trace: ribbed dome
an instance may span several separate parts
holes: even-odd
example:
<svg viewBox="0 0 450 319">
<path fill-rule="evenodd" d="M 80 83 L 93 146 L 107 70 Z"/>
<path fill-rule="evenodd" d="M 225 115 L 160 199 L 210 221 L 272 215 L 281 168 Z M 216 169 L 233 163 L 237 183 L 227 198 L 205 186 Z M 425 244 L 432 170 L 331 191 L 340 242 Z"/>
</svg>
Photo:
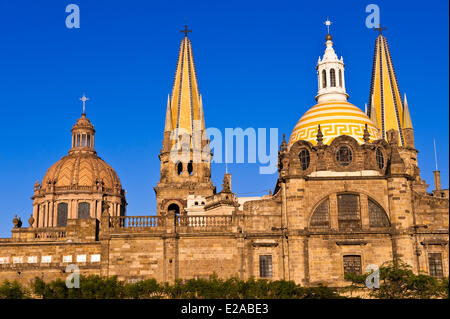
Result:
<svg viewBox="0 0 450 319">
<path fill-rule="evenodd" d="M 64 157 L 49 168 L 42 181 L 42 187 L 46 187 L 49 182 L 54 182 L 55 188 L 62 187 L 87 186 L 94 186 L 103 184 L 103 187 L 112 189 L 117 188 L 121 189 L 120 181 L 115 171 L 109 165 L 96 155 L 91 153 L 74 153 Z"/>
<path fill-rule="evenodd" d="M 363 139 L 365 124 L 367 124 L 370 140 L 376 140 L 380 138 L 378 130 L 370 119 L 357 107 L 347 102 L 341 101 L 327 101 L 327 102 L 316 104 L 301 117 L 294 128 L 289 140 L 289 147 L 299 140 L 305 140 L 315 145 L 318 129 L 318 125 L 320 125 L 324 144 L 330 144 L 333 139 L 342 135 L 348 135 L 354 137 L 359 143 L 364 144 Z"/>
</svg>

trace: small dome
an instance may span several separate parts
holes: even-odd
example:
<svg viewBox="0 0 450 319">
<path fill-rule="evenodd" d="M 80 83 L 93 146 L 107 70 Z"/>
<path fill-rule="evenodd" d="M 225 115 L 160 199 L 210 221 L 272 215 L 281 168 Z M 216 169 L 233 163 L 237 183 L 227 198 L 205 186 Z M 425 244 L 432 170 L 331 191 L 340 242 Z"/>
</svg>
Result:
<svg viewBox="0 0 450 319">
<path fill-rule="evenodd" d="M 109 165 L 96 155 L 91 153 L 74 153 L 64 157 L 49 168 L 42 181 L 42 187 L 46 189 L 48 182 L 55 182 L 55 191 L 60 187 L 87 186 L 96 186 L 98 182 L 100 186 L 103 181 L 103 187 L 112 189 L 117 188 L 121 189 L 121 183 L 116 173 L 110 165 Z"/>
<path fill-rule="evenodd" d="M 323 135 L 323 143 L 329 145 L 334 138 L 343 135 L 347 135 L 356 139 L 361 144 L 365 143 L 363 138 L 365 125 L 367 125 L 371 141 L 379 139 L 379 131 L 371 120 L 358 108 L 350 103 L 342 101 L 329 101 L 317 104 L 310 109 L 300 118 L 292 132 L 289 141 L 289 147 L 299 140 L 304 140 L 316 145 L 316 140 L 319 124 Z"/>
</svg>

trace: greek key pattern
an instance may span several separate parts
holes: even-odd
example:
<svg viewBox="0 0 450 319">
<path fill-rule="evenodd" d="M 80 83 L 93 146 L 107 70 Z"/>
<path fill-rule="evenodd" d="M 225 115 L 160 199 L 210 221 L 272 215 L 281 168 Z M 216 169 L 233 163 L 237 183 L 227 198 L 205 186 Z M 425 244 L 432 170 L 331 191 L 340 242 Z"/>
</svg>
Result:
<svg viewBox="0 0 450 319">
<path fill-rule="evenodd" d="M 328 144 L 335 138 L 342 135 L 348 135 L 353 137 L 358 140 L 359 143 L 364 143 L 363 138 L 365 124 L 343 123 L 330 123 L 321 125 L 321 130 L 323 134 L 323 143 Z M 317 134 L 317 125 L 315 124 L 310 126 L 301 128 L 293 132 L 290 139 L 290 144 L 292 144 L 299 140 L 304 140 L 315 143 Z M 370 139 L 374 140 L 378 139 L 378 132 L 375 127 L 368 126 L 368 130 L 370 135 Z"/>
</svg>

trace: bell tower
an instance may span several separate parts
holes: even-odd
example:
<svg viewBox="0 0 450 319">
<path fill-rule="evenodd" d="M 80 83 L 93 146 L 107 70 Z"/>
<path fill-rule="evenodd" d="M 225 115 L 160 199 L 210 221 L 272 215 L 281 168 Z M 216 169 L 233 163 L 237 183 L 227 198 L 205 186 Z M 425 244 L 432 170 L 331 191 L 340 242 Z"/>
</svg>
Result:
<svg viewBox="0 0 450 319">
<path fill-rule="evenodd" d="M 160 170 L 160 179 L 155 188 L 157 203 L 157 215 L 164 214 L 171 210 L 182 214 L 187 204 L 188 195 L 209 196 L 215 194 L 215 188 L 211 181 L 211 152 L 206 133 L 202 99 L 199 90 L 191 42 L 188 36 L 189 31 L 187 25 L 183 31 L 184 37 L 181 42 L 172 91 L 167 100 L 165 126 L 162 147 L 159 157 L 161 163 Z"/>
</svg>

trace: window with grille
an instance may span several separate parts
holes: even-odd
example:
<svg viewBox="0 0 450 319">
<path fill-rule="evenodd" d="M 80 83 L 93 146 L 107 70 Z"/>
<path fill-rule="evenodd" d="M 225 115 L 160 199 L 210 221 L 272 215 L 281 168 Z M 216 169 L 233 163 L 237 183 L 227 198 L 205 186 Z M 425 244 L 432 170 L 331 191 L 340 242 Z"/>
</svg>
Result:
<svg viewBox="0 0 450 319">
<path fill-rule="evenodd" d="M 390 225 L 388 217 L 383 208 L 382 209 L 379 205 L 369 198 L 368 200 L 369 218 L 369 223 L 370 227 L 389 227 Z"/>
<path fill-rule="evenodd" d="M 330 226 L 329 217 L 329 201 L 328 199 L 324 201 L 317 207 L 312 216 L 310 224 L 311 227 L 328 227 Z"/>
<path fill-rule="evenodd" d="M 68 204 L 66 203 L 59 203 L 57 207 L 57 227 L 65 227 L 67 223 L 68 211 Z"/>
<path fill-rule="evenodd" d="M 350 273 L 354 273 L 360 275 L 361 273 L 361 256 L 357 255 L 347 255 L 343 257 L 344 275 Z"/>
<path fill-rule="evenodd" d="M 308 150 L 306 149 L 302 149 L 299 154 L 300 162 L 302 170 L 306 170 L 309 166 L 310 162 L 310 155 Z"/>
<path fill-rule="evenodd" d="M 383 153 L 380 148 L 377 148 L 376 153 L 376 157 L 377 165 L 379 169 L 383 169 L 384 167 L 384 158 Z"/>
<path fill-rule="evenodd" d="M 272 277 L 272 256 L 270 255 L 261 255 L 259 256 L 260 270 L 260 277 L 263 278 L 267 278 Z"/>
<path fill-rule="evenodd" d="M 78 218 L 81 219 L 85 219 L 90 217 L 90 204 L 86 202 L 82 202 L 78 204 Z"/>
<path fill-rule="evenodd" d="M 326 88 L 327 84 L 326 76 L 326 72 L 324 69 L 322 72 L 322 88 Z"/>
<path fill-rule="evenodd" d="M 336 87 L 336 78 L 335 71 L 336 70 L 332 69 L 330 71 L 330 86 L 332 87 Z"/>
<path fill-rule="evenodd" d="M 344 166 L 348 166 L 351 163 L 352 159 L 352 154 L 351 149 L 347 146 L 340 146 L 337 151 L 336 154 L 336 159 L 340 165 Z"/>
<path fill-rule="evenodd" d="M 429 272 L 430 276 L 437 277 L 443 277 L 442 257 L 441 253 L 430 253 L 428 254 L 429 264 Z"/>
<path fill-rule="evenodd" d="M 359 196 L 351 194 L 342 194 L 337 196 L 338 206 L 338 219 L 339 229 L 341 230 L 356 229 L 360 228 L 360 223 L 359 200 Z"/>
</svg>

